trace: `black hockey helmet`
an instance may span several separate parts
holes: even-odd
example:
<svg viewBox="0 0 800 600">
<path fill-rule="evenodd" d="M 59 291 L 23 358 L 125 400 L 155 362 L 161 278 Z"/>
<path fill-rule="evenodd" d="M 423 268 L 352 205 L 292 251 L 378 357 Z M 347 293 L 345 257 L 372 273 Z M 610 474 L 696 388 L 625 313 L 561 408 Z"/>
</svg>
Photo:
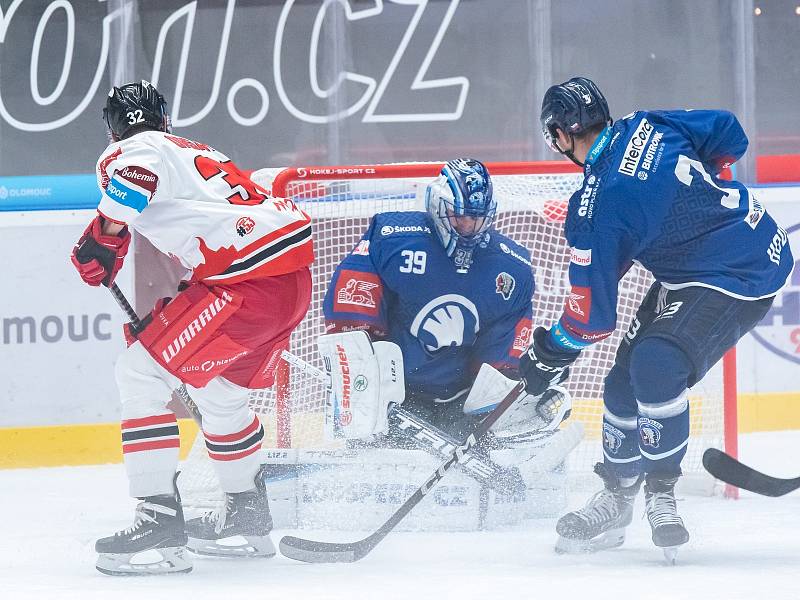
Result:
<svg viewBox="0 0 800 600">
<path fill-rule="evenodd" d="M 140 82 L 132 83 L 117 87 L 112 87 L 108 95 L 106 106 L 103 111 L 103 117 L 108 127 L 109 133 L 113 140 L 120 140 L 133 128 L 151 129 L 167 132 L 171 131 L 170 117 L 167 111 L 165 99 L 150 82 L 144 80 Z"/>
<path fill-rule="evenodd" d="M 564 150 L 558 147 L 555 141 L 557 137 L 556 129 L 560 129 L 570 136 L 579 135 L 591 128 L 598 125 L 608 126 L 613 123 L 606 99 L 594 82 L 584 77 L 574 77 L 561 84 L 551 86 L 544 95 L 540 120 L 543 134 L 548 145 L 555 151 L 565 154 Z"/>
</svg>

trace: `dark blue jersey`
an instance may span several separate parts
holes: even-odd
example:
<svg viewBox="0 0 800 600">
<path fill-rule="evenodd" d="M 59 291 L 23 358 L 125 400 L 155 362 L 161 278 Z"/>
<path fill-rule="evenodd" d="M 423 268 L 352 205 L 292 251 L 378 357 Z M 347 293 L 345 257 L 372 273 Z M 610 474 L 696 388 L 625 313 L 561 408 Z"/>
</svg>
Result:
<svg viewBox="0 0 800 600">
<path fill-rule="evenodd" d="M 610 334 L 616 328 L 617 282 L 635 260 L 645 267 L 668 289 L 696 286 L 709 287 L 737 298 L 756 299 L 774 295 L 784 284 L 794 264 L 786 235 L 743 184 L 719 179 L 720 170 L 744 155 L 748 141 L 734 114 L 723 111 L 697 110 L 693 111 L 638 111 L 618 121 L 600 135 L 587 156 L 583 186 L 571 196 L 564 232 L 572 253 L 569 275 L 572 289 L 562 317 L 552 331 L 552 340 L 565 350 L 577 350 Z"/>
<path fill-rule="evenodd" d="M 446 399 L 470 386 L 483 361 L 499 368 L 516 369 L 520 355 L 527 347 L 530 335 L 534 283 L 529 251 L 492 229 L 488 244 L 474 249 L 472 267 L 465 273 L 459 273 L 437 237 L 427 214 L 423 212 L 394 212 L 375 215 L 361 240 L 337 268 L 329 284 L 323 305 L 328 332 L 367 329 L 374 336 L 397 343 L 403 351 L 407 389 Z"/>
</svg>

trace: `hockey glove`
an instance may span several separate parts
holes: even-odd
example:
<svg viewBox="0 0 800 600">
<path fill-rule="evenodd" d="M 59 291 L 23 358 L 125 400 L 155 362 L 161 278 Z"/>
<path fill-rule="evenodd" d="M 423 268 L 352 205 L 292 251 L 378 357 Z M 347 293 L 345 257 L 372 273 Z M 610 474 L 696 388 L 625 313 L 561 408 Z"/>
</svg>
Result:
<svg viewBox="0 0 800 600">
<path fill-rule="evenodd" d="M 85 283 L 92 286 L 104 285 L 108 288 L 113 283 L 117 273 L 121 268 L 130 243 L 130 234 L 126 226 L 116 235 L 103 234 L 102 230 L 103 218 L 98 215 L 89 225 L 73 249 L 71 260 Z"/>
<path fill-rule="evenodd" d="M 578 357 L 581 352 L 571 353 L 565 353 L 552 350 L 547 343 L 548 330 L 539 326 L 534 332 L 532 343 L 527 352 L 520 357 L 519 371 L 526 384 L 526 392 L 533 396 L 540 396 L 548 389 L 565 381 L 569 375 L 569 367 Z"/>
</svg>

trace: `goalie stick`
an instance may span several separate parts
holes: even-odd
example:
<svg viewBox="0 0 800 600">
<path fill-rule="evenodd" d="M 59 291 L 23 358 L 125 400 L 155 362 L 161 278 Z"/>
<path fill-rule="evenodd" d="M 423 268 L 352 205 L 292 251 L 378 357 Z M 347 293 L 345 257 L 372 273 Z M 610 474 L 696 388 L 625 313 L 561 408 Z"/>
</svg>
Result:
<svg viewBox="0 0 800 600">
<path fill-rule="evenodd" d="M 131 323 L 131 328 L 134 335 L 138 333 L 143 327 L 143 323 L 134 309 L 116 283 L 112 283 L 108 288 L 114 298 L 118 304 L 127 315 Z M 196 405 L 189 395 L 185 385 L 181 384 L 174 392 L 182 402 L 192 418 L 198 425 L 202 425 L 202 418 Z"/>
<path fill-rule="evenodd" d="M 787 479 L 773 477 L 760 472 L 744 464 L 727 454 L 716 448 L 709 448 L 704 452 L 702 462 L 707 471 L 716 478 L 734 486 L 762 495 L 772 497 L 780 497 L 800 488 L 800 477 Z"/>
<path fill-rule="evenodd" d="M 283 555 L 295 560 L 312 563 L 355 562 L 364 557 L 388 535 L 394 528 L 444 477 L 451 468 L 463 459 L 465 455 L 515 401 L 524 389 L 524 382 L 520 381 L 478 425 L 475 431 L 466 438 L 463 443 L 456 447 L 451 456 L 434 471 L 426 480 L 375 532 L 360 540 L 348 543 L 332 543 L 309 540 L 292 536 L 286 536 L 281 539 L 279 546 Z"/>
<path fill-rule="evenodd" d="M 387 416 L 390 428 L 411 441 L 420 449 L 441 460 L 447 459 L 460 442 L 453 437 L 398 405 L 391 404 Z M 517 467 L 505 468 L 488 459 L 471 454 L 458 464 L 460 469 L 481 484 L 489 487 L 500 494 L 511 497 L 523 494 L 526 489 L 526 485 Z M 325 372 L 284 349 L 280 358 L 299 369 L 302 373 L 328 385 L 329 377 Z"/>
</svg>

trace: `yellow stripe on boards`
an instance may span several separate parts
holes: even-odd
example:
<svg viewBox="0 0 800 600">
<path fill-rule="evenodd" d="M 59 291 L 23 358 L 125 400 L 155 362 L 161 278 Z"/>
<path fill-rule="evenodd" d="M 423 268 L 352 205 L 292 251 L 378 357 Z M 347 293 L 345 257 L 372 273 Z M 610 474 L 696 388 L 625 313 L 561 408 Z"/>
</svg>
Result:
<svg viewBox="0 0 800 600">
<path fill-rule="evenodd" d="M 122 462 L 121 438 L 120 423 L 46 426 L 19 428 L 0 428 L 0 468 L 18 468 L 102 464 Z M 189 451 L 198 431 L 198 427 L 192 419 L 178 419 L 181 443 L 180 458 L 185 458 Z"/>
<path fill-rule="evenodd" d="M 28 427 L 24 428 L 0 428 L 0 468 L 19 468 L 117 463 L 122 461 L 120 424 L 116 423 Z M 788 430 L 800 430 L 800 392 L 749 394 L 739 394 L 738 423 L 740 433 L 761 432 Z M 580 415 L 583 421 L 592 420 L 587 425 L 586 439 L 599 439 L 602 408 L 600 399 L 577 402 L 572 414 Z M 181 441 L 181 460 L 186 457 L 197 434 L 198 426 L 190 419 L 178 419 Z M 268 446 L 274 445 L 274 431 L 267 427 L 264 443 Z"/>
</svg>

